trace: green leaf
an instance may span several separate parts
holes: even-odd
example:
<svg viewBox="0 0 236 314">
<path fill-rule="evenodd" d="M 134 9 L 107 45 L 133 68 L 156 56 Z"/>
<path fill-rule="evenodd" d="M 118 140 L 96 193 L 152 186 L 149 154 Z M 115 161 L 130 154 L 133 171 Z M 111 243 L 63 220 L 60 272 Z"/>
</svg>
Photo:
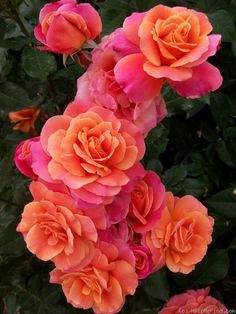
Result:
<svg viewBox="0 0 236 314">
<path fill-rule="evenodd" d="M 0 40 L 2 40 L 4 38 L 6 25 L 5 22 L 3 18 L 0 18 Z"/>
<path fill-rule="evenodd" d="M 198 10 L 204 12 L 214 12 L 218 10 L 223 8 L 227 9 L 228 7 L 229 0 L 223 0 L 225 1 L 219 0 L 196 0 L 198 1 L 194 1 Z"/>
<path fill-rule="evenodd" d="M 211 96 L 211 107 L 210 105 L 211 112 L 215 121 L 219 127 L 223 129 L 224 128 L 230 124 L 231 120 L 230 118 L 236 114 L 236 110 L 235 105 L 228 96 L 222 93 L 216 93 Z"/>
<path fill-rule="evenodd" d="M 189 194 L 196 197 L 200 197 L 204 195 L 205 192 L 206 194 L 207 188 L 205 182 L 202 181 L 202 180 L 190 178 L 186 178 L 184 182 L 184 189 L 186 194 Z"/>
<path fill-rule="evenodd" d="M 109 1 L 111 0 L 106 0 L 103 2 L 99 3 L 99 7 L 100 7 L 99 13 L 102 19 L 103 23 L 103 35 L 105 35 L 109 34 L 114 31 L 117 27 L 121 27 L 126 16 L 128 16 L 131 12 L 128 1 L 122 0 L 117 0 Z"/>
<path fill-rule="evenodd" d="M 171 168 L 166 171 L 163 177 L 164 182 L 167 187 L 167 189 L 170 189 L 176 185 L 180 182 L 184 180 L 187 175 L 187 169 L 186 165 L 180 164 L 178 165 L 172 166 Z"/>
<path fill-rule="evenodd" d="M 30 77 L 35 78 L 42 80 L 46 80 L 49 74 L 54 73 L 57 69 L 57 67 L 55 57 L 51 54 L 47 52 L 41 51 L 34 48 L 27 48 L 23 51 L 22 60 L 22 65 L 24 69 L 24 70 Z"/>
<path fill-rule="evenodd" d="M 233 19 L 229 13 L 225 10 L 217 10 L 216 12 L 209 14 L 209 18 L 213 26 L 214 32 L 214 33 L 218 33 L 222 35 L 223 39 L 223 41 L 227 42 L 231 42 L 235 41 L 236 38 L 235 33 L 235 25 Z"/>
<path fill-rule="evenodd" d="M 0 73 L 1 75 L 3 71 L 5 66 L 6 66 L 7 60 L 7 53 L 6 49 L 0 48 Z"/>
<path fill-rule="evenodd" d="M 229 246 L 229 249 L 232 250 L 236 250 L 236 238 L 235 236 Z"/>
<path fill-rule="evenodd" d="M 142 286 L 143 288 L 146 293 L 154 298 L 165 301 L 169 298 L 169 285 L 167 276 L 165 268 L 158 271 L 152 274 L 146 278 L 143 282 Z"/>
<path fill-rule="evenodd" d="M 213 242 L 215 242 L 217 238 L 228 232 L 233 228 L 234 228 L 234 224 L 227 219 L 221 215 L 214 213 L 211 212 L 208 214 L 214 218 L 213 238 Z"/>
<path fill-rule="evenodd" d="M 25 247 L 24 242 L 21 235 L 17 232 L 16 233 L 16 228 L 17 224 L 15 222 L 11 222 L 3 231 L 2 229 L 2 234 L 0 237 L 0 255 L 4 255 L 17 256 L 21 255 Z"/>
<path fill-rule="evenodd" d="M 153 158 L 157 159 L 158 158 L 160 154 L 164 152 L 167 146 L 168 142 L 168 132 L 169 132 L 166 127 L 162 124 L 159 124 L 157 127 L 151 130 L 145 140 L 146 146 L 146 153 L 145 157 L 147 157 L 149 159 Z"/>
<path fill-rule="evenodd" d="M 217 154 L 220 160 L 226 164 L 226 165 L 230 167 L 234 167 L 234 164 L 232 160 L 229 152 L 227 148 L 227 146 L 224 140 L 220 139 L 219 140 L 217 143 L 216 148 Z"/>
<path fill-rule="evenodd" d="M 190 289 L 193 288 L 198 288 L 204 286 L 210 285 L 223 279 L 226 275 L 228 271 L 229 267 L 229 260 L 228 251 L 223 249 L 216 249 L 209 252 L 203 260 L 203 261 L 198 264 L 193 272 L 187 275 L 179 274 L 173 275 L 174 279 L 179 286 L 185 289 L 186 288 Z"/>
<path fill-rule="evenodd" d="M 19 36 L 17 37 L 11 38 L 3 40 L 0 40 L 0 47 L 17 51 L 22 49 L 29 41 L 29 39 L 25 37 L 21 36 Z"/>
<path fill-rule="evenodd" d="M 6 111 L 15 110 L 18 108 L 22 108 L 30 105 L 30 100 L 25 90 L 20 86 L 14 83 L 10 82 L 5 82 L 7 83 L 0 84 L 0 90 L 1 108 L 5 109 Z"/>
<path fill-rule="evenodd" d="M 218 213 L 225 217 L 229 218 L 236 219 L 236 200 L 235 189 L 229 188 L 231 189 L 226 189 L 212 196 L 205 201 L 206 205 L 213 210 Z"/>
</svg>

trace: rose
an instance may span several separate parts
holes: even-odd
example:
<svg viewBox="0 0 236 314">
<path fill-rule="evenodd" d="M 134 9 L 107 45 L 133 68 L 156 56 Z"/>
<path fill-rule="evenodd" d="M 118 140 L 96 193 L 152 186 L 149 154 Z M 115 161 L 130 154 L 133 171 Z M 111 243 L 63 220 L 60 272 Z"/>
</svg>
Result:
<svg viewBox="0 0 236 314">
<path fill-rule="evenodd" d="M 149 231 L 157 222 L 161 215 L 162 209 L 164 208 L 165 192 L 165 188 L 160 179 L 158 175 L 152 171 L 146 171 L 145 177 L 138 182 L 134 188 L 131 194 L 131 201 L 129 207 L 128 219 L 129 223 L 133 230 L 137 233 L 143 233 Z"/>
<path fill-rule="evenodd" d="M 149 99 L 154 96 L 161 87 L 164 79 L 182 96 L 189 98 L 197 98 L 220 87 L 222 79 L 218 69 L 206 61 L 211 56 L 215 55 L 220 43 L 221 35 L 209 35 L 212 30 L 212 27 L 206 15 L 202 13 L 182 7 L 175 7 L 171 8 L 163 5 L 159 5 L 144 13 L 134 13 L 124 21 L 123 28 L 123 39 L 120 35 L 112 49 L 123 52 L 123 58 L 121 58 L 115 67 L 115 76 L 116 80 L 124 90 L 132 101 L 143 101 Z M 127 41 L 131 42 L 131 47 L 135 46 L 139 48 L 139 52 L 131 53 Z"/>
<path fill-rule="evenodd" d="M 41 111 L 39 106 L 35 106 L 35 107 L 24 108 L 18 111 L 14 112 L 9 112 L 9 118 L 12 123 L 15 123 L 15 126 L 12 128 L 15 130 L 19 130 L 23 132 L 24 133 L 29 133 L 34 134 L 36 133 L 35 128 L 35 123 L 39 116 Z"/>
<path fill-rule="evenodd" d="M 83 3 L 78 5 L 75 0 L 61 0 L 56 2 L 46 4 L 40 12 L 39 20 L 39 24 L 35 27 L 34 32 L 36 38 L 46 46 L 39 47 L 39 49 L 46 50 L 62 54 L 72 54 L 81 48 L 86 42 L 86 41 L 95 39 L 101 32 L 102 28 L 102 22 L 96 10 L 89 4 Z"/>
<path fill-rule="evenodd" d="M 51 179 L 51 181 L 62 182 L 69 187 L 74 197 L 76 197 L 79 205 L 87 208 L 91 208 L 91 204 L 101 205 L 111 203 L 116 195 L 137 176 L 141 177 L 144 171 L 139 161 L 144 155 L 145 146 L 143 138 L 141 134 L 133 124 L 125 120 L 118 120 L 111 111 L 98 107 L 88 109 L 75 103 L 69 106 L 63 115 L 55 116 L 49 119 L 44 126 L 41 133 L 40 139 L 43 149 L 40 153 L 41 157 L 45 162 L 34 162 L 34 171 L 40 176 L 41 173 L 48 171 L 48 177 L 44 176 L 43 180 Z M 43 157 L 44 154 L 47 158 Z"/>
<path fill-rule="evenodd" d="M 86 265 L 92 260 L 94 251 L 94 244 L 97 240 L 97 231 L 91 219 L 83 214 L 78 208 L 73 199 L 67 194 L 56 192 L 47 189 L 46 186 L 39 182 L 31 182 L 30 189 L 35 201 L 26 205 L 22 214 L 22 218 L 17 227 L 17 231 L 22 233 L 27 244 L 27 248 L 39 258 L 45 261 L 52 259 L 59 269 L 65 269 L 77 266 L 81 267 Z"/>
<path fill-rule="evenodd" d="M 54 269 L 50 274 L 50 282 L 53 283 L 61 284 L 64 293 L 69 303 L 76 307 L 85 309 L 92 308 L 94 312 L 102 314 L 105 313 L 110 314 L 119 312 L 125 301 L 125 297 L 128 293 L 133 295 L 138 284 L 137 277 L 132 260 L 127 259 L 126 255 L 128 247 L 120 241 L 120 242 L 109 243 L 101 242 L 97 250 L 96 250 L 94 258 L 88 266 L 72 270 L 64 271 Z"/>
<path fill-rule="evenodd" d="M 209 295 L 209 287 L 204 289 L 194 290 L 189 290 L 184 293 L 171 297 L 170 299 L 159 313 L 160 314 L 165 314 L 186 313 L 184 314 L 191 313 L 204 313 L 211 314 L 220 313 L 225 314 L 229 313 L 225 306 L 217 300 Z"/>
<path fill-rule="evenodd" d="M 194 196 L 187 195 L 179 199 L 174 197 L 172 193 L 168 192 L 166 195 L 166 206 L 162 212 L 162 216 L 152 230 L 145 235 L 145 242 L 151 251 L 154 259 L 156 269 L 160 268 L 166 263 L 167 267 L 173 272 L 181 272 L 186 274 L 191 272 L 195 268 L 195 264 L 201 261 L 205 255 L 208 247 L 212 240 L 211 236 L 213 231 L 213 227 L 214 221 L 212 217 L 207 215 L 207 208 L 202 205 Z"/>
<path fill-rule="evenodd" d="M 133 243 L 129 245 L 131 249 L 132 250 L 135 257 L 135 269 L 139 279 L 144 279 L 149 276 L 153 269 L 153 265 L 152 256 L 150 250 L 145 247 L 144 246 Z"/>
<path fill-rule="evenodd" d="M 100 45 L 92 52 L 92 62 L 85 74 L 80 77 L 77 82 L 77 93 L 75 99 L 81 102 L 86 102 L 90 101 L 113 111 L 119 119 L 127 119 L 133 122 L 140 130 L 144 135 L 148 132 L 160 122 L 167 114 L 165 103 L 161 95 L 157 95 L 143 102 L 131 102 L 124 90 L 120 87 L 115 78 L 114 69 L 119 59 L 119 54 L 113 50 L 113 42 L 122 30 L 118 29 L 108 36 L 104 37 Z"/>
<path fill-rule="evenodd" d="M 32 146 L 34 142 L 39 142 L 39 137 L 35 137 L 21 142 L 19 144 L 16 148 L 14 156 L 14 161 L 16 166 L 21 173 L 28 177 L 32 179 L 36 179 L 37 177 L 32 168 Z"/>
</svg>

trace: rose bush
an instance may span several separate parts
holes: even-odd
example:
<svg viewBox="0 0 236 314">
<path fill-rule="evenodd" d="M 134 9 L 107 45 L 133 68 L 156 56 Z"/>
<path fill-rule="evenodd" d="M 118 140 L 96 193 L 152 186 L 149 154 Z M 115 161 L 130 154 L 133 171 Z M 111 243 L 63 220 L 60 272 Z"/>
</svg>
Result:
<svg viewBox="0 0 236 314">
<path fill-rule="evenodd" d="M 234 3 L 230 1 L 159 1 L 119 0 L 85 1 L 79 4 L 73 0 L 53 2 L 17 1 L 3 0 L 0 4 L 0 93 L 1 99 L 0 122 L 0 272 L 0 313 L 39 313 L 47 314 L 83 312 L 138 314 L 177 311 L 227 311 L 223 304 L 234 310 L 235 214 L 235 115 L 234 96 L 235 48 Z M 36 37 L 44 46 L 39 46 L 32 36 L 34 28 Z M 15 163 L 20 173 L 12 165 L 13 154 Z M 221 72 L 225 82 L 218 91 L 222 81 Z M 209 296 L 209 286 L 215 299 Z"/>
</svg>

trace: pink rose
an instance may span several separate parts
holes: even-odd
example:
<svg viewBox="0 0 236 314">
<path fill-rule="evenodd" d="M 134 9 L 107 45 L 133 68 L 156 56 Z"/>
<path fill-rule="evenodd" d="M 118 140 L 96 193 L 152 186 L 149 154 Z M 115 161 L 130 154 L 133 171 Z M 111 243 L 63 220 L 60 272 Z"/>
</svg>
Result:
<svg viewBox="0 0 236 314">
<path fill-rule="evenodd" d="M 140 130 L 144 135 L 148 132 L 160 122 L 167 114 L 165 103 L 160 94 L 158 94 L 144 102 L 135 102 L 131 101 L 125 91 L 119 85 L 115 78 L 114 69 L 119 59 L 119 55 L 113 50 L 113 42 L 122 31 L 119 29 L 109 36 L 104 37 L 99 47 L 94 50 L 92 54 L 92 62 L 85 74 L 80 77 L 77 82 L 77 93 L 75 99 L 81 102 L 86 102 L 91 101 L 91 102 L 113 111 L 119 119 L 127 119 L 133 122 Z"/>
<path fill-rule="evenodd" d="M 15 151 L 14 160 L 16 166 L 21 173 L 28 177 L 32 179 L 36 179 L 37 177 L 32 168 L 32 143 L 37 142 L 39 142 L 39 137 L 36 137 L 20 142 Z"/>
<path fill-rule="evenodd" d="M 165 188 L 160 179 L 158 175 L 152 171 L 146 171 L 145 177 L 138 182 L 134 188 L 131 194 L 131 201 L 129 207 L 129 212 L 127 218 L 132 229 L 137 233 L 143 233 L 151 230 L 153 226 L 157 223 L 158 219 L 160 219 L 162 211 L 165 205 Z"/>
<path fill-rule="evenodd" d="M 73 199 L 67 194 L 50 190 L 46 186 L 39 182 L 31 182 L 30 189 L 35 201 L 26 205 L 22 214 L 22 218 L 17 227 L 17 231 L 22 233 L 27 244 L 27 248 L 39 258 L 45 261 L 49 260 L 53 260 L 56 266 L 60 269 L 67 269 L 77 266 L 84 267 L 92 260 L 94 252 L 94 244 L 97 240 L 97 232 L 94 224 L 91 219 L 82 212 L 77 206 Z"/>
<path fill-rule="evenodd" d="M 189 290 L 184 293 L 177 295 L 173 296 L 165 305 L 159 314 L 169 314 L 186 313 L 184 314 L 197 313 L 214 314 L 218 313 L 225 314 L 229 313 L 226 307 L 217 300 L 209 295 L 209 287 L 204 289 L 194 290 Z"/>
<path fill-rule="evenodd" d="M 42 149 L 37 146 L 38 155 L 35 154 L 37 161 L 34 162 L 34 170 L 39 175 L 44 174 L 43 180 L 51 182 L 62 182 L 70 188 L 72 194 L 77 200 L 79 206 L 83 208 L 90 209 L 93 204 L 97 206 L 111 203 L 116 195 L 137 177 L 142 177 L 144 171 L 142 166 L 139 162 L 142 158 L 144 154 L 145 148 L 143 137 L 136 127 L 129 121 L 117 119 L 114 114 L 110 111 L 100 107 L 94 107 L 87 110 L 83 105 L 71 104 L 66 110 L 64 115 L 54 116 L 47 121 L 42 130 L 40 138 Z"/>
<path fill-rule="evenodd" d="M 166 81 L 182 96 L 188 98 L 197 98 L 207 93 L 214 91 L 220 87 L 222 83 L 222 78 L 218 69 L 206 61 L 208 57 L 213 56 L 219 48 L 221 35 L 208 35 L 212 32 L 212 27 L 206 15 L 202 13 L 182 7 L 175 7 L 171 8 L 163 5 L 159 5 L 144 13 L 134 13 L 125 20 L 123 26 L 123 36 L 117 37 L 113 47 L 122 57 L 116 65 L 114 71 L 116 80 L 132 102 L 143 102 L 155 96 L 160 90 L 164 81 Z"/>
<path fill-rule="evenodd" d="M 133 241 L 134 237 L 134 232 L 132 228 L 128 223 L 126 219 L 124 219 L 119 223 L 115 225 L 112 225 L 110 229 L 111 231 L 112 238 L 116 238 L 121 239 L 125 242 L 127 243 L 131 243 Z"/>
<path fill-rule="evenodd" d="M 102 22 L 97 12 L 90 4 L 86 3 L 77 4 L 76 0 L 60 0 L 60 1 L 49 3 L 44 6 L 40 12 L 39 19 L 39 24 L 35 27 L 34 32 L 36 38 L 46 46 L 39 47 L 39 49 L 46 50 L 62 54 L 72 54 L 77 51 L 89 40 L 93 40 L 101 33 L 102 27 Z"/>
<path fill-rule="evenodd" d="M 135 269 L 139 279 L 144 279 L 150 275 L 150 274 L 153 270 L 153 265 L 152 256 L 150 250 L 144 246 L 133 243 L 129 245 L 135 257 Z"/>
<path fill-rule="evenodd" d="M 96 250 L 94 258 L 89 265 L 83 268 L 78 268 L 66 271 L 55 269 L 51 272 L 50 282 L 53 283 L 61 284 L 68 303 L 71 303 L 74 307 L 86 309 L 92 308 L 95 313 L 102 314 L 111 314 L 119 312 L 124 304 L 126 295 L 130 294 L 133 295 L 138 284 L 137 277 L 133 264 L 133 260 L 127 259 L 128 247 L 123 242 L 105 243 L 101 242 L 99 246 Z"/>
</svg>

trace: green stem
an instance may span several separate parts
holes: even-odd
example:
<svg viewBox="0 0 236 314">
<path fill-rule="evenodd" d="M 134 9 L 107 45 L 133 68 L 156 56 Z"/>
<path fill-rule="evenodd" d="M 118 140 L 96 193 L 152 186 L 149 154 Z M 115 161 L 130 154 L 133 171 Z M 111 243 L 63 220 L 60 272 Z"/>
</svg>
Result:
<svg viewBox="0 0 236 314">
<path fill-rule="evenodd" d="M 26 28 L 25 27 L 18 13 L 17 9 L 11 1 L 12 0 L 7 0 L 10 9 L 14 19 L 18 24 L 22 32 L 23 33 L 24 33 L 26 37 L 30 37 L 30 35 Z"/>
</svg>

